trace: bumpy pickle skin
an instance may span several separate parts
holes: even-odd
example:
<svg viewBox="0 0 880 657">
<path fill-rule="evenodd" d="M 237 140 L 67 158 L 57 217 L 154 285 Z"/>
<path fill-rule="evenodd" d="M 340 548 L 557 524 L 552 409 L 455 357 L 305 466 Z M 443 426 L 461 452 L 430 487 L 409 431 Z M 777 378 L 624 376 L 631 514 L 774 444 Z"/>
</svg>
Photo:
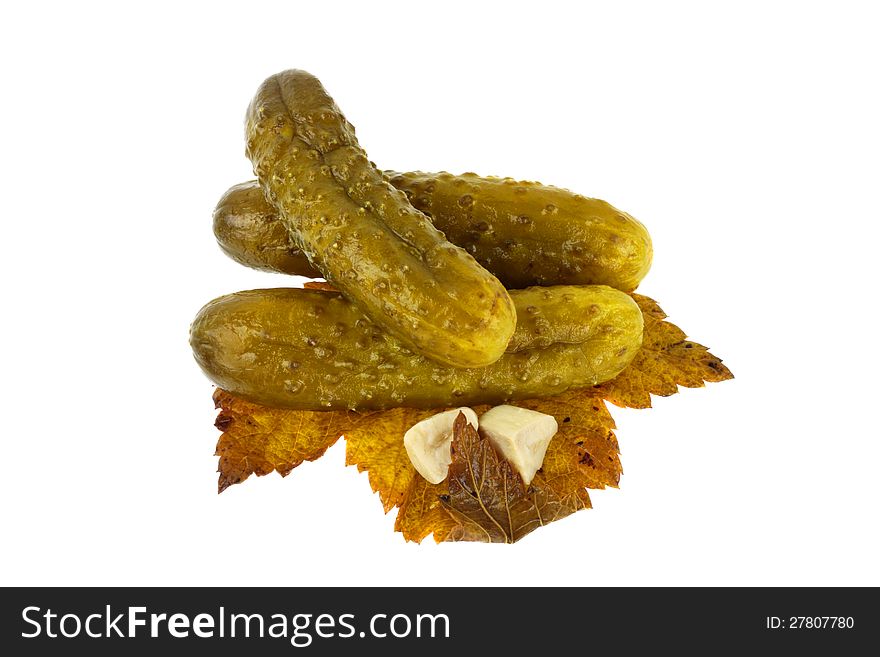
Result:
<svg viewBox="0 0 880 657">
<path fill-rule="evenodd" d="M 436 225 L 443 226 L 447 239 L 474 254 L 484 267 L 494 272 L 511 288 L 555 284 L 606 285 L 625 291 L 633 291 L 648 272 L 653 256 L 652 244 L 647 230 L 639 221 L 604 201 L 575 194 L 565 189 L 509 178 L 481 177 L 471 172 L 458 176 L 447 173 L 388 173 L 393 184 L 405 190 L 414 206 L 432 217 Z"/>
<path fill-rule="evenodd" d="M 381 409 L 401 406 L 431 408 L 453 405 L 492 404 L 559 394 L 570 388 L 585 387 L 613 378 L 633 359 L 642 342 L 643 317 L 632 297 L 607 287 L 514 290 L 511 295 L 519 312 L 535 307 L 534 315 L 561 323 L 539 329 L 525 321 L 511 340 L 514 351 L 483 368 L 455 368 L 442 365 L 416 354 L 369 319 L 339 293 L 291 288 L 246 291 L 225 296 L 208 303 L 198 314 L 191 327 L 190 340 L 196 360 L 210 379 L 222 388 L 251 401 L 270 406 L 306 410 L 354 409 L 358 410 Z"/>
<path fill-rule="evenodd" d="M 555 344 L 573 344 L 586 343 L 596 339 L 598 327 L 627 327 L 641 335 L 642 312 L 634 313 L 635 302 L 627 295 L 609 286 L 585 286 L 561 285 L 557 286 L 536 286 L 510 292 L 518 317 L 517 328 L 507 347 L 508 353 L 551 347 Z"/>
<path fill-rule="evenodd" d="M 603 201 L 580 196 L 564 189 L 511 179 L 440 173 L 400 173 L 384 172 L 394 186 L 408 195 L 413 206 L 429 215 L 435 227 L 444 232 L 448 240 L 464 248 L 508 288 L 520 288 L 532 285 L 602 284 L 626 291 L 634 290 L 650 269 L 653 253 L 651 239 L 645 227 L 634 218 Z M 278 231 L 280 220 L 272 207 L 258 192 L 258 182 L 238 184 L 225 194 L 214 215 L 215 235 L 226 253 L 243 264 L 290 274 L 319 276 L 285 231 Z M 288 254 L 284 259 L 269 260 L 281 253 Z"/>
<path fill-rule="evenodd" d="M 517 317 L 504 286 L 461 248 L 454 246 L 372 165 L 356 140 L 354 130 L 316 78 L 302 71 L 290 70 L 271 77 L 261 85 L 246 115 L 247 151 L 263 190 L 309 262 L 378 325 L 420 354 L 454 367 L 481 367 L 500 358 L 514 330 Z"/>
</svg>

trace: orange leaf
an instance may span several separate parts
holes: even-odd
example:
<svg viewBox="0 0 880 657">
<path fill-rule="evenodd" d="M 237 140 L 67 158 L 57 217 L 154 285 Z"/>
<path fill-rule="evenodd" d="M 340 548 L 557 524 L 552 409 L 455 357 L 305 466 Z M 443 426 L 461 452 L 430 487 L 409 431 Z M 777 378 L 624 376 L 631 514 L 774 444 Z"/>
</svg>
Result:
<svg viewBox="0 0 880 657">
<path fill-rule="evenodd" d="M 614 433 L 615 424 L 603 400 L 593 396 L 591 388 L 580 391 L 570 391 L 554 397 L 516 402 L 512 404 L 554 416 L 558 424 L 559 431 L 550 442 L 541 471 L 548 484 L 559 489 L 559 493 L 568 493 L 579 488 L 601 489 L 607 487 L 617 487 L 622 471 L 619 455 L 619 446 Z M 584 502 L 589 507 L 589 499 Z"/>
<path fill-rule="evenodd" d="M 367 471 L 371 488 L 378 493 L 386 513 L 402 503 L 416 474 L 403 445 L 403 435 L 413 425 L 438 411 L 403 408 L 396 408 L 391 410 L 366 412 L 361 413 L 357 423 L 346 432 L 346 465 L 356 465 L 360 472 Z"/>
<path fill-rule="evenodd" d="M 405 540 L 419 542 L 433 533 L 435 541 L 439 543 L 448 539 L 449 535 L 459 526 L 442 504 L 442 498 L 448 495 L 448 485 L 445 481 L 440 484 L 431 484 L 420 476 L 414 476 L 398 512 L 395 522 L 395 530 L 401 532 Z"/>
<path fill-rule="evenodd" d="M 704 346 L 687 340 L 684 332 L 671 322 L 665 321 L 666 315 L 656 302 L 648 297 L 633 293 L 633 297 L 643 311 L 644 329 L 643 345 L 629 366 L 615 378 L 594 388 L 594 394 L 622 407 L 647 408 L 651 407 L 651 395 L 669 396 L 678 392 L 678 386 L 694 388 L 704 386 L 706 382 L 717 382 L 734 378 L 729 369 Z"/>
<path fill-rule="evenodd" d="M 215 425 L 223 432 L 218 441 L 215 454 L 219 457 L 218 493 L 231 485 L 242 482 L 252 474 L 263 476 L 275 470 L 284 477 L 303 462 L 317 459 L 340 437 L 351 420 L 348 412 L 296 411 L 266 407 L 240 399 L 218 388 L 214 394 L 215 406 L 220 409 Z"/>
</svg>

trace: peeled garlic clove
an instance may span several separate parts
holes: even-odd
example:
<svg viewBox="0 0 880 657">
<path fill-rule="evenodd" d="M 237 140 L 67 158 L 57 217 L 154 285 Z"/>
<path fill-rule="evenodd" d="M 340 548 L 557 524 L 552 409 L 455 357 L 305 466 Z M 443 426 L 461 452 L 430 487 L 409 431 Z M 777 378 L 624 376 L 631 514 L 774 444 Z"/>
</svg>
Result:
<svg viewBox="0 0 880 657">
<path fill-rule="evenodd" d="M 404 434 L 404 445 L 411 462 L 419 474 L 432 484 L 437 484 L 446 479 L 451 461 L 451 444 L 453 436 L 453 424 L 459 413 L 463 413 L 468 421 L 476 430 L 480 425 L 476 414 L 471 408 L 462 407 L 439 413 L 415 424 Z"/>
<path fill-rule="evenodd" d="M 553 416 L 523 408 L 507 405 L 493 407 L 479 418 L 479 431 L 513 466 L 521 476 L 526 485 L 530 484 L 535 474 L 542 464 L 549 443 L 558 430 L 558 424 Z"/>
</svg>

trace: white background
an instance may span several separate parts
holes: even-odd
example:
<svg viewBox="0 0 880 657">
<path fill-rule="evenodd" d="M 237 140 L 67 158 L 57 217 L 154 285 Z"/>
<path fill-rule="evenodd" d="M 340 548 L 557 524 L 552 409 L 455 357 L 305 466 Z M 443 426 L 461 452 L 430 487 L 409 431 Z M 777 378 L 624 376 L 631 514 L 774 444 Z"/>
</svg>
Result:
<svg viewBox="0 0 880 657">
<path fill-rule="evenodd" d="M 446 584 L 655 585 L 659 584 L 878 585 L 878 464 L 876 312 L 880 163 L 877 18 L 868 2 L 652 3 L 507 3 L 148 3 L 138 10 L 122 3 L 16 3 L 5 8 L 0 33 L 2 77 L 2 323 L 0 502 L 1 584 L 229 585 Z M 239 289 L 291 285 L 292 279 L 248 270 L 227 259 L 213 242 L 210 211 L 225 188 L 252 175 L 243 153 L 242 115 L 262 79 L 292 66 L 318 75 L 357 129 L 362 144 L 381 167 L 498 174 L 543 181 L 606 199 L 642 220 L 654 235 L 655 264 L 643 286 L 694 339 L 709 345 L 735 372 L 736 380 L 658 400 L 651 411 L 614 409 L 625 470 L 620 489 L 593 493 L 594 508 L 545 528 L 513 546 L 405 544 L 361 473 L 345 467 L 343 443 L 285 478 L 270 474 L 216 495 L 212 387 L 191 359 L 186 330 L 197 309 L 211 298 Z"/>
</svg>

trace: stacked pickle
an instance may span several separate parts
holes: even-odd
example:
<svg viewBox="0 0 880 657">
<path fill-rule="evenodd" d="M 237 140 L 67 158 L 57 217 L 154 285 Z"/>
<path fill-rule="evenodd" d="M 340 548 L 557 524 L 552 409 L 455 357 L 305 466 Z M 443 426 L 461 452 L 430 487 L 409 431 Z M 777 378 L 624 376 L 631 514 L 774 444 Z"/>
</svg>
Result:
<svg viewBox="0 0 880 657">
<path fill-rule="evenodd" d="M 214 231 L 223 250 L 240 263 L 254 268 L 325 279 L 338 291 L 292 288 L 243 291 L 213 300 L 199 312 L 191 328 L 191 344 L 198 364 L 217 385 L 240 397 L 269 406 L 307 410 L 380 409 L 401 406 L 428 408 L 482 404 L 548 396 L 610 380 L 627 366 L 642 344 L 642 313 L 629 295 L 651 267 L 651 240 L 642 223 L 604 202 L 536 183 L 467 174 L 398 173 L 376 169 L 358 143 L 353 129 L 315 76 L 292 69 L 266 79 L 249 106 L 246 123 L 247 151 L 259 180 L 232 187 L 221 199 L 214 214 Z"/>
</svg>

